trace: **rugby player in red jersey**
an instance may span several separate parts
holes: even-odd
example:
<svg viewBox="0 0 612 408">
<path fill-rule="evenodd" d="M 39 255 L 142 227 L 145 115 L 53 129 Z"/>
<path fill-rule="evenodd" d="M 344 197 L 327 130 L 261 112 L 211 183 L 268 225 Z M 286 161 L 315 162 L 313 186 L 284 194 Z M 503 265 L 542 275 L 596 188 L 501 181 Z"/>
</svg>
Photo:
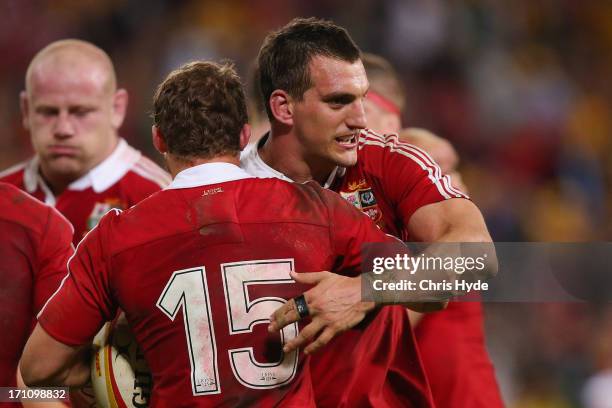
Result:
<svg viewBox="0 0 612 408">
<path fill-rule="evenodd" d="M 72 228 L 68 221 L 54 209 L 43 204 L 10 184 L 0 182 L 0 282 L 2 282 L 2 302 L 0 306 L 0 386 L 15 388 L 18 384 L 16 376 L 19 358 L 27 339 L 36 323 L 36 316 L 46 301 L 59 286 L 62 279 L 66 276 L 68 259 L 73 254 L 72 239 Z M 20 403 L 0 402 L 0 407 L 21 406 Z"/>
<path fill-rule="evenodd" d="M 246 150 L 241 157 L 242 166 L 249 172 L 260 177 L 275 177 L 299 182 L 314 180 L 337 192 L 368 215 L 385 231 L 405 240 L 432 242 L 491 242 L 480 211 L 462 192 L 455 189 L 428 155 L 416 147 L 401 143 L 395 135 L 383 136 L 367 130 L 363 103 L 368 90 L 368 83 L 358 49 L 344 29 L 332 23 L 315 19 L 297 19 L 265 38 L 258 60 L 261 87 L 272 129 L 258 145 Z M 398 307 L 385 307 L 369 325 L 358 327 L 340 335 L 313 357 L 312 373 L 318 405 L 327 406 L 432 406 L 426 381 L 405 309 Z M 326 330 L 335 322 L 319 319 L 318 325 L 289 342 L 288 350 L 314 337 L 315 349 L 329 342 L 335 331 Z M 291 300 L 274 314 L 272 328 L 278 328 L 299 318 Z M 305 294 L 309 305 L 316 305 L 344 290 L 341 286 L 328 286 L 325 291 L 314 288 Z M 388 338 L 399 334 L 412 348 L 411 354 L 402 354 Z M 370 366 L 369 372 L 344 369 L 348 360 L 355 367 Z"/>
<path fill-rule="evenodd" d="M 69 265 L 70 274 L 56 294 L 47 303 L 22 358 L 21 368 L 26 384 L 81 384 L 89 375 L 89 365 L 77 357 L 105 321 L 113 317 L 118 307 L 124 311 L 154 377 L 151 406 L 315 406 L 309 359 L 296 351 L 282 353 L 281 344 L 295 337 L 299 331 L 297 323 L 284 328 L 279 336 L 266 331 L 271 313 L 288 298 L 301 294 L 307 287 L 295 283 L 295 271 L 334 269 L 348 275 L 358 275 L 361 264 L 361 244 L 367 242 L 396 242 L 345 200 L 313 183 L 297 184 L 274 179 L 256 179 L 239 168 L 239 151 L 246 145 L 250 134 L 241 82 L 231 67 L 197 61 L 174 72 L 162 83 L 155 94 L 153 139 L 155 147 L 163 153 L 174 179 L 169 187 L 125 211 L 110 211 L 80 244 Z M 351 312 L 350 325 L 357 323 L 373 305 Z M 334 279 L 356 279 L 334 275 Z M 399 351 L 407 346 L 397 343 Z"/>
<path fill-rule="evenodd" d="M 0 180 L 17 186 L 42 201 L 57 208 L 75 227 L 74 241 L 76 245 L 107 211 L 113 208 L 127 208 L 158 190 L 171 180 L 166 172 L 129 145 L 117 134 L 125 116 L 128 100 L 127 91 L 117 88 L 115 72 L 111 60 L 105 52 L 92 44 L 78 40 L 61 40 L 48 45 L 33 58 L 26 73 L 25 89 L 20 96 L 24 127 L 29 131 L 35 156 L 0 173 Z"/>
</svg>

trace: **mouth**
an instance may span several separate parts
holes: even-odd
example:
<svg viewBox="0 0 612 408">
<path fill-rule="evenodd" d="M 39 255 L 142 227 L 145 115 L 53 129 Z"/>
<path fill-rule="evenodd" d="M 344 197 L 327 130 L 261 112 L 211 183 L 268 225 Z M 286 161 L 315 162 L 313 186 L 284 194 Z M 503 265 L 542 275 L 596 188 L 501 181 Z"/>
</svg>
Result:
<svg viewBox="0 0 612 408">
<path fill-rule="evenodd" d="M 72 146 L 58 145 L 51 145 L 53 146 L 49 146 L 48 151 L 51 155 L 56 156 L 73 156 L 77 154 L 78 150 L 77 148 Z"/>
<path fill-rule="evenodd" d="M 352 133 L 352 134 L 336 137 L 335 140 L 337 144 L 346 149 L 352 149 L 356 147 L 357 143 L 357 133 Z"/>
</svg>

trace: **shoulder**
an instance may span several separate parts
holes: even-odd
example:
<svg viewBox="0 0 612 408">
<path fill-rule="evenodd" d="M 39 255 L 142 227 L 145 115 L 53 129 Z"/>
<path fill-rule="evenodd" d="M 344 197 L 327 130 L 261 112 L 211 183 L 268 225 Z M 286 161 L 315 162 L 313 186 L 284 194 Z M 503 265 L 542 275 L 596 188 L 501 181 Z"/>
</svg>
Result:
<svg viewBox="0 0 612 408">
<path fill-rule="evenodd" d="M 18 221 L 22 220 L 23 216 L 27 213 L 31 219 L 38 218 L 46 218 L 50 210 L 50 208 L 15 186 L 5 182 L 0 182 L 0 207 L 3 211 L 0 211 L 0 218 Z"/>
<path fill-rule="evenodd" d="M 170 175 L 154 162 L 143 155 L 133 165 L 131 169 L 132 172 L 145 182 L 146 181 L 156 185 L 157 187 L 162 188 L 168 185 L 171 181 Z"/>
<path fill-rule="evenodd" d="M 324 189 L 314 181 L 303 183 L 290 182 L 274 178 L 252 178 L 240 181 L 241 185 L 239 196 L 237 197 L 238 209 L 242 219 L 249 222 L 292 222 L 300 222 L 315 225 L 327 225 L 328 211 L 327 207 L 328 195 L 336 195 Z"/>
<path fill-rule="evenodd" d="M 46 205 L 18 188 L 8 183 L 0 182 L 0 219 L 19 225 L 31 231 L 41 234 L 45 231 L 49 223 L 59 224 L 62 228 L 72 231 L 72 227 L 68 220 L 54 208 Z"/>
<path fill-rule="evenodd" d="M 314 181 L 309 181 L 302 183 L 290 182 L 278 179 L 263 179 L 272 186 L 276 187 L 276 189 L 284 190 L 284 195 L 294 197 L 301 202 L 314 207 L 319 205 L 324 205 L 332 196 L 331 200 L 338 195 L 324 188 Z"/>
<path fill-rule="evenodd" d="M 408 162 L 424 169 L 438 167 L 437 165 L 428 153 L 414 145 L 400 141 L 398 134 L 380 134 L 368 129 L 363 129 L 360 134 L 359 144 L 360 160 L 365 159 L 397 159 L 403 161 Z"/>
<path fill-rule="evenodd" d="M 170 184 L 171 178 L 169 174 L 151 160 L 142 155 L 130 168 L 123 176 L 118 183 L 119 188 L 130 198 L 132 204 L 138 202 L 152 194 L 160 190 Z"/>
<path fill-rule="evenodd" d="M 306 205 L 310 205 L 316 202 L 321 202 L 321 196 L 326 193 L 323 188 L 317 183 L 313 181 L 302 183 L 292 182 L 273 177 L 259 178 L 255 177 L 247 179 L 241 181 L 242 189 L 255 196 L 264 197 L 278 201 L 284 201 L 288 204 L 294 202 L 291 200 L 298 200 Z"/>
<path fill-rule="evenodd" d="M 26 160 L 28 161 L 21 162 L 10 167 L 0 172 L 0 181 L 20 186 L 23 185 L 23 181 L 25 169 L 30 160 Z"/>
<path fill-rule="evenodd" d="M 114 151 L 100 164 L 90 171 L 99 191 L 104 191 L 112 187 L 117 186 L 121 189 L 125 189 L 128 197 L 132 191 L 139 195 L 144 191 L 148 193 L 145 196 L 166 186 L 170 181 L 170 176 L 156 164 L 151 160 L 147 158 L 138 150 L 129 145 L 124 139 L 120 139 L 118 144 Z M 137 200 L 144 198 L 141 195 Z"/>
<path fill-rule="evenodd" d="M 111 209 L 101 218 L 98 224 L 88 235 L 94 232 L 104 244 L 110 254 L 114 254 L 159 238 L 177 231 L 184 227 L 185 217 L 180 218 L 183 202 L 177 190 L 163 190 L 154 193 L 125 210 Z"/>
</svg>

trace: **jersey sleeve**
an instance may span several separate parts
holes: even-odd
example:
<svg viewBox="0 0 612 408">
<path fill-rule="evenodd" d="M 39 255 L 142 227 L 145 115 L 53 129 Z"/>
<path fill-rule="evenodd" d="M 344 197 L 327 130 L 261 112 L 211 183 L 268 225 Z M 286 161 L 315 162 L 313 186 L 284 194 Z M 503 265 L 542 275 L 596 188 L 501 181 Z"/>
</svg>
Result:
<svg viewBox="0 0 612 408">
<path fill-rule="evenodd" d="M 450 176 L 443 174 L 440 168 L 426 152 L 415 146 L 399 141 L 397 135 L 391 135 L 381 136 L 374 133 L 367 133 L 362 142 L 365 155 L 384 194 L 390 201 L 392 206 L 398 209 L 403 225 L 407 225 L 411 217 L 420 207 L 453 198 L 469 198 L 466 194 L 452 186 Z"/>
<path fill-rule="evenodd" d="M 64 344 L 75 346 L 90 342 L 105 322 L 111 320 L 115 316 L 117 309 L 112 300 L 110 285 L 110 270 L 105 248 L 105 235 L 113 219 L 119 212 L 111 211 L 103 217 L 98 226 L 88 233 L 78 246 L 75 254 L 68 263 L 69 272 L 59 288 L 49 300 L 38 316 L 38 321 L 48 334 Z"/>
<path fill-rule="evenodd" d="M 330 231 L 332 244 L 339 260 L 334 268 L 334 272 L 350 276 L 355 276 L 361 273 L 361 265 L 363 258 L 363 245 L 371 243 L 397 242 L 397 239 L 382 232 L 367 215 L 357 209 L 352 205 L 335 193 L 325 190 L 323 194 L 329 209 L 331 226 Z"/>
<path fill-rule="evenodd" d="M 47 216 L 46 225 L 40 238 L 37 249 L 39 262 L 34 281 L 33 309 L 36 315 L 47 300 L 59 286 L 62 280 L 66 275 L 68 271 L 67 264 L 74 251 L 72 244 L 73 229 L 69 222 L 52 207 L 47 207 Z"/>
</svg>

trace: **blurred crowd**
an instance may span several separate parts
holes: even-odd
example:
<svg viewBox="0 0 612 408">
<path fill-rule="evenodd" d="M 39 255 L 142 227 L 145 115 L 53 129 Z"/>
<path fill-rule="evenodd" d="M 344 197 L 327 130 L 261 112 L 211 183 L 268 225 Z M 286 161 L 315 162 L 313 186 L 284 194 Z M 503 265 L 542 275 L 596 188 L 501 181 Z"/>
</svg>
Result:
<svg viewBox="0 0 612 408">
<path fill-rule="evenodd" d="M 155 159 L 150 141 L 150 103 L 154 87 L 168 71 L 191 59 L 231 59 L 245 78 L 266 32 L 298 16 L 323 16 L 345 26 L 362 49 L 389 58 L 404 79 L 408 101 L 403 124 L 429 129 L 453 142 L 461 157 L 461 172 L 473 198 L 483 211 L 495 241 L 607 241 L 612 233 L 612 115 L 612 84 L 608 76 L 612 69 L 612 2 L 593 0 L 517 0 L 513 1 L 479 0 L 350 0 L 269 0 L 189 1 L 185 0 L 37 1 L 5 0 L 0 3 L 0 53 L 3 61 L 0 65 L 0 170 L 25 159 L 32 151 L 21 125 L 18 98 L 28 61 L 41 47 L 58 38 L 74 37 L 89 40 L 107 51 L 116 64 L 119 84 L 131 94 L 128 116 L 121 133 L 129 142 Z M 612 306 L 574 303 L 556 304 L 486 304 L 488 342 L 506 400 L 511 407 L 609 407 L 612 401 Z M 596 405 L 603 395 L 605 405 Z"/>
</svg>

